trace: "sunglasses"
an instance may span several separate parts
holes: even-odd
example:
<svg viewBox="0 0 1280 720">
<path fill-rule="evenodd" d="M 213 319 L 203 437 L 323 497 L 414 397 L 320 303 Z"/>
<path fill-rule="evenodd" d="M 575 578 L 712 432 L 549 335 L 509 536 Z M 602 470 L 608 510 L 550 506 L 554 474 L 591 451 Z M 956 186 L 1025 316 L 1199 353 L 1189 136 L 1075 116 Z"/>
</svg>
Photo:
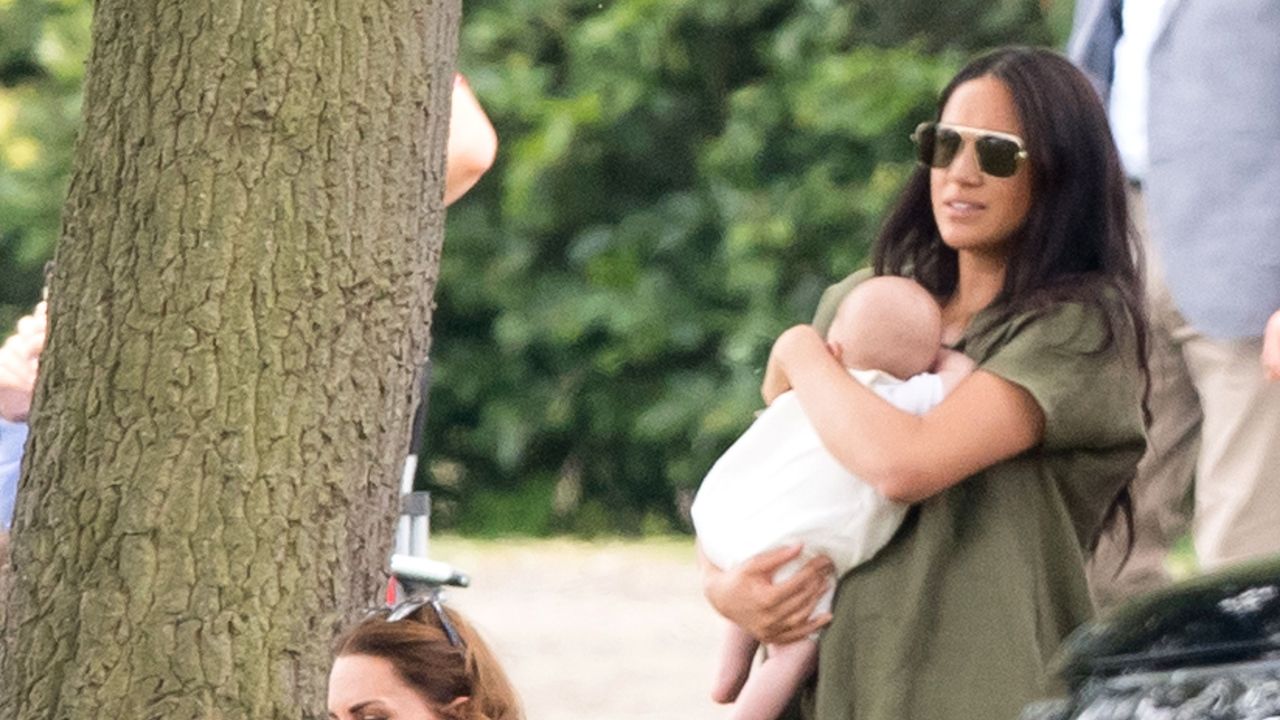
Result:
<svg viewBox="0 0 1280 720">
<path fill-rule="evenodd" d="M 1013 176 L 1028 156 L 1022 139 L 1012 134 L 977 128 L 933 122 L 924 122 L 917 126 L 911 137 L 917 148 L 917 158 L 921 163 L 940 169 L 948 167 L 959 153 L 967 140 L 973 143 L 981 172 L 994 177 L 1005 178 Z"/>
<path fill-rule="evenodd" d="M 429 592 L 409 597 L 391 607 L 374 608 L 367 614 L 370 617 L 386 613 L 386 622 L 391 623 L 398 622 L 411 617 L 424 606 L 431 607 L 451 646 L 464 649 L 465 643 L 456 627 L 450 619 L 443 607 L 441 595 L 437 592 Z"/>
</svg>

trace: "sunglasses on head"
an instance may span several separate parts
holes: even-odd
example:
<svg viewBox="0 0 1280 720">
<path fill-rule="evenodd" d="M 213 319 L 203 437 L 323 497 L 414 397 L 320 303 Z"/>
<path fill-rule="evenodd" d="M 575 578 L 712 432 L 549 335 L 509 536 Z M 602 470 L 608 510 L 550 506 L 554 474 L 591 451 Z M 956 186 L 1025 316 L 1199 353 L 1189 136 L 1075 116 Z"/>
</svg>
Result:
<svg viewBox="0 0 1280 720">
<path fill-rule="evenodd" d="M 1013 176 L 1028 156 L 1022 139 L 1012 134 L 978 128 L 934 122 L 924 122 L 917 126 L 911 137 L 917 148 L 917 158 L 921 163 L 940 169 L 948 167 L 959 153 L 966 140 L 973 143 L 981 171 L 994 177 L 1005 178 Z"/>
<path fill-rule="evenodd" d="M 410 597 L 390 607 L 377 607 L 368 612 L 369 617 L 385 614 L 385 620 L 389 623 L 398 622 L 409 618 L 422 608 L 428 606 L 433 610 L 434 614 L 451 646 L 461 648 L 465 647 L 465 643 L 456 627 L 450 619 L 442 604 L 442 599 L 439 592 L 429 592 Z"/>
</svg>

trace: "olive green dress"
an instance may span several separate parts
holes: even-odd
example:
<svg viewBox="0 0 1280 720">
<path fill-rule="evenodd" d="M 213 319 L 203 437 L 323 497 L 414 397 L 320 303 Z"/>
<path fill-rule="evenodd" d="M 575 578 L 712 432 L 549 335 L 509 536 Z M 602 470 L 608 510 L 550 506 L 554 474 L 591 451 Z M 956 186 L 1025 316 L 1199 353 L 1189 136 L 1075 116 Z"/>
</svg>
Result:
<svg viewBox="0 0 1280 720">
<path fill-rule="evenodd" d="M 1120 336 L 1104 351 L 1106 325 L 1101 312 L 1081 303 L 1063 303 L 1000 322 L 990 308 L 974 318 L 958 348 L 975 360 L 980 368 L 1029 390 L 1044 412 L 1046 424 L 1042 446 L 983 471 L 914 506 L 894 538 L 875 558 L 849 572 L 839 584 L 831 625 L 822 633 L 818 674 L 785 717 L 828 720 L 1013 720 L 1028 701 L 1042 696 L 1049 685 L 1045 667 L 1066 634 L 1092 614 L 1083 568 L 1086 547 L 1121 484 L 1131 478 L 1145 446 L 1140 402 L 1142 379 L 1133 358 L 1131 337 Z M 839 299 L 870 273 L 861 272 L 826 290 L 814 323 L 824 333 Z"/>
</svg>

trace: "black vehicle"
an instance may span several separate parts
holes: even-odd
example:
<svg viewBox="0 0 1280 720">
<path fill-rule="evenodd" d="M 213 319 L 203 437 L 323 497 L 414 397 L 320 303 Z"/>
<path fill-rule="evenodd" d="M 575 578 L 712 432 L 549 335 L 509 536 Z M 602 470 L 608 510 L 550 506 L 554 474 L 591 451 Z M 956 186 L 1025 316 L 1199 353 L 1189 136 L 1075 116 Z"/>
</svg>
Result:
<svg viewBox="0 0 1280 720">
<path fill-rule="evenodd" d="M 1076 631 L 1065 643 L 1056 670 L 1069 696 L 1035 703 L 1024 710 L 1021 720 L 1280 720 L 1280 557 L 1205 576 L 1138 598 Z"/>
</svg>

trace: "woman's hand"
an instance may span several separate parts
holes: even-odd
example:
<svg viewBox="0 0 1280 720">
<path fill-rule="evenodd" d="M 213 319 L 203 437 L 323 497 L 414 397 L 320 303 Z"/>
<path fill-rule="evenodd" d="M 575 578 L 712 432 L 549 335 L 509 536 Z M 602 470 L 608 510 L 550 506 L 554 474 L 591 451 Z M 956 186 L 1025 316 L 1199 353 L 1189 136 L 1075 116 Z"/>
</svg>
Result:
<svg viewBox="0 0 1280 720">
<path fill-rule="evenodd" d="M 812 325 L 796 325 L 780 334 L 773 344 L 767 365 L 761 391 L 766 405 L 771 405 L 774 399 L 792 388 L 787 371 L 787 363 L 798 353 L 812 352 L 828 355 L 838 351 L 838 347 L 830 347 Z"/>
<path fill-rule="evenodd" d="M 790 382 L 785 373 L 771 352 L 766 368 L 761 388 L 761 395 L 766 406 L 770 406 L 777 397 L 791 389 Z"/>
<path fill-rule="evenodd" d="M 18 320 L 15 332 L 0 345 L 0 417 L 11 422 L 25 421 L 29 412 L 41 353 L 45 342 L 47 312 L 45 302 L 40 302 L 32 313 Z"/>
<path fill-rule="evenodd" d="M 704 593 L 716 611 L 765 643 L 787 643 L 805 638 L 831 621 L 831 614 L 825 613 L 814 619 L 809 619 L 820 598 L 831 586 L 834 568 L 829 558 L 822 556 L 812 558 L 787 580 L 774 585 L 773 576 L 777 570 L 801 554 L 803 546 L 795 545 L 764 552 L 729 570 L 719 570 L 698 551 L 703 573 Z"/>
</svg>

